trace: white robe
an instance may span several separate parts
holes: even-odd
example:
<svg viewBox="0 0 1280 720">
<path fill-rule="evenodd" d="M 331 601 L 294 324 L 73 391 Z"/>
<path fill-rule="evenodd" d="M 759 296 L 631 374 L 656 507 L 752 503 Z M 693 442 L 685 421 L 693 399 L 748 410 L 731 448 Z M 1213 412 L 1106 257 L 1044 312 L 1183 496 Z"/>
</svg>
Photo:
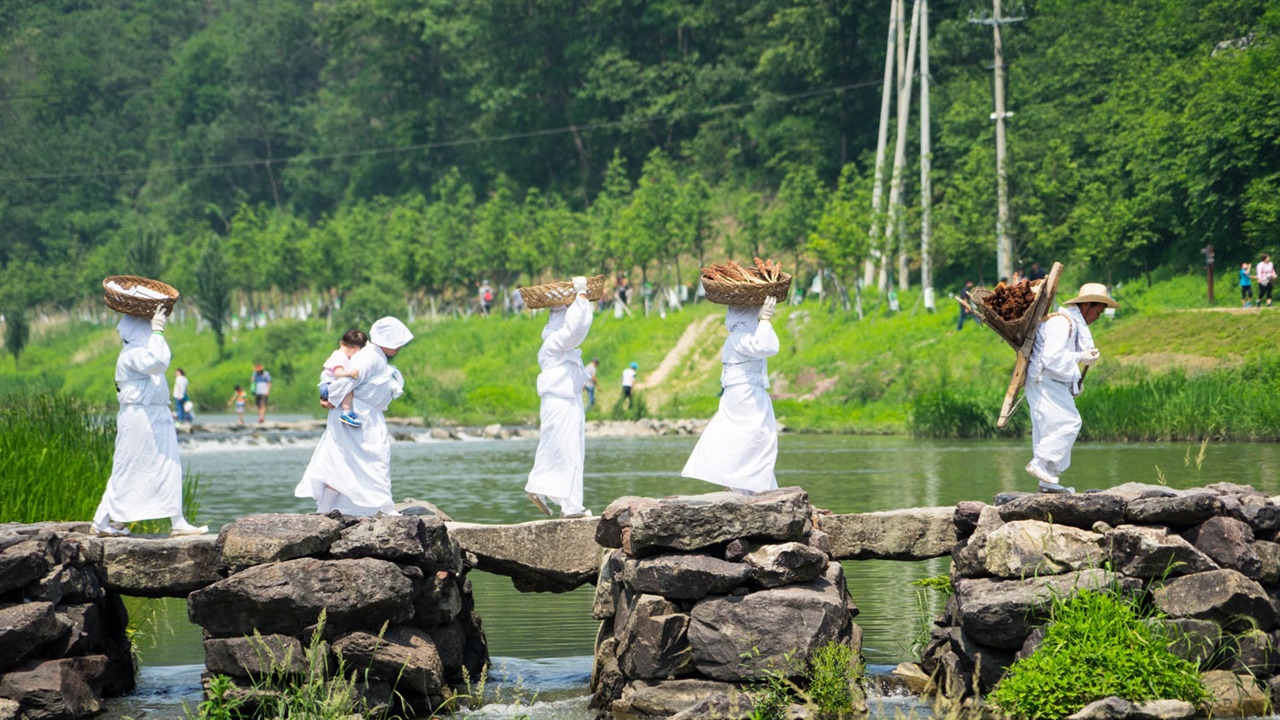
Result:
<svg viewBox="0 0 1280 720">
<path fill-rule="evenodd" d="M 758 322 L 755 308 L 730 306 L 725 319 L 730 331 L 722 351 L 722 385 L 724 389 L 717 412 L 704 431 L 682 472 L 682 476 L 706 481 L 749 493 L 756 493 L 776 488 L 777 425 L 767 388 L 769 384 L 766 358 L 777 355 L 780 342 L 770 322 Z"/>
<path fill-rule="evenodd" d="M 182 470 L 174 420 L 168 408 L 169 392 L 164 375 L 171 359 L 171 352 L 162 334 L 153 334 L 148 320 L 127 316 L 120 322 L 119 329 L 125 344 L 118 358 L 115 375 L 119 408 L 112 473 L 94 519 L 101 524 L 107 521 L 130 522 L 182 515 Z"/>
<path fill-rule="evenodd" d="M 1076 353 L 1094 348 L 1092 336 L 1078 308 L 1069 304 L 1040 324 L 1034 344 L 1025 387 L 1025 391 L 1032 422 L 1033 461 L 1053 475 L 1060 475 L 1069 467 L 1072 447 L 1083 425 L 1074 401 L 1074 396 L 1080 393 L 1081 372 L 1076 360 Z"/>
<path fill-rule="evenodd" d="M 369 343 L 352 357 L 349 369 L 360 369 L 359 378 L 337 378 L 329 386 L 329 400 L 335 406 L 329 412 L 325 431 L 301 480 L 295 488 L 295 497 L 315 499 L 318 512 L 323 513 L 336 509 L 346 515 L 367 516 L 395 511 L 391 488 L 390 441 L 384 414 L 391 401 L 403 394 L 404 381 L 398 370 L 389 364 L 386 356 L 377 345 Z M 353 395 L 353 409 L 363 422 L 359 429 L 340 422 L 341 404 L 348 393 Z"/>
<path fill-rule="evenodd" d="M 533 466 L 525 487 L 526 492 L 542 495 L 559 506 L 564 516 L 584 512 L 583 476 L 585 449 L 585 415 L 582 394 L 587 378 L 579 347 L 589 332 L 593 318 L 591 302 L 579 296 L 567 309 L 554 308 L 543 332 L 543 343 L 538 353 L 538 361 L 542 370 L 537 381 L 540 404 L 540 437 Z"/>
</svg>

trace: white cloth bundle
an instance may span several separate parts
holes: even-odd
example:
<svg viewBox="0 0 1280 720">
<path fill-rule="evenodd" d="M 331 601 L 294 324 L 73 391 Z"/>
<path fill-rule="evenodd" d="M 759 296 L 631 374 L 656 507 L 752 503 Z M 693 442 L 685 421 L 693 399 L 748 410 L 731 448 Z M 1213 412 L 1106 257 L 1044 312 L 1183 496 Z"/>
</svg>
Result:
<svg viewBox="0 0 1280 720">
<path fill-rule="evenodd" d="M 143 285 L 136 285 L 131 288 L 126 289 L 114 281 L 108 281 L 107 287 L 122 294 L 147 299 L 163 300 L 169 297 L 164 294 Z"/>
</svg>

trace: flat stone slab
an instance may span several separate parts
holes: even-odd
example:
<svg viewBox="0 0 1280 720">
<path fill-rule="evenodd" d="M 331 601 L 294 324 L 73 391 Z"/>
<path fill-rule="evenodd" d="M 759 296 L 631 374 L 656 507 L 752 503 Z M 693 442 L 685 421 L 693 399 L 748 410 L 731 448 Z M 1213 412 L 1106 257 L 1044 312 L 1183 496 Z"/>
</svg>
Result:
<svg viewBox="0 0 1280 720">
<path fill-rule="evenodd" d="M 177 538 L 147 538 L 117 537 L 101 538 L 103 550 L 107 589 L 124 595 L 146 597 L 185 597 L 191 592 L 208 586 L 224 578 L 218 571 L 220 563 L 220 552 L 217 546 L 218 536 L 203 535 Z"/>
<path fill-rule="evenodd" d="M 692 496 L 676 496 L 658 499 L 629 496 L 617 499 L 606 508 L 597 526 L 596 541 L 604 547 L 621 548 L 635 558 L 668 550 L 696 550 L 739 539 L 767 541 L 800 541 L 810 528 L 813 511 L 806 492 L 799 487 L 777 489 L 751 496 L 726 491 Z"/>
<path fill-rule="evenodd" d="M 959 539 L 954 520 L 955 506 L 916 508 L 880 512 L 819 516 L 819 528 L 830 537 L 832 560 L 846 560 L 884 559 L 889 560 L 921 560 L 947 556 Z"/>
<path fill-rule="evenodd" d="M 263 514 L 244 517 L 222 527 L 217 540 L 222 563 L 233 571 L 256 565 L 325 553 L 339 537 L 343 526 L 340 522 L 326 516 L 313 514 Z"/>
<path fill-rule="evenodd" d="M 566 592 L 595 581 L 605 550 L 595 541 L 597 520 L 592 518 L 546 520 L 507 525 L 492 525 L 452 522 L 445 523 L 449 535 L 478 559 L 478 570 L 511 577 L 515 587 L 522 592 Z"/>
</svg>

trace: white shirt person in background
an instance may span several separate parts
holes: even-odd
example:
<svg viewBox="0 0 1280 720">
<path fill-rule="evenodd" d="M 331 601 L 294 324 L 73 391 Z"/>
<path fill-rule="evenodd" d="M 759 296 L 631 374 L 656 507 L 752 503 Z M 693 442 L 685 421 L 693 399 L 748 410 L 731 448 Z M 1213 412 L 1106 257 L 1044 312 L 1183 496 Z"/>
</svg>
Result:
<svg viewBox="0 0 1280 720">
<path fill-rule="evenodd" d="M 582 396 L 587 377 L 579 347 L 588 335 L 593 319 L 592 303 L 586 298 L 587 286 L 585 277 L 573 277 L 575 300 L 568 306 L 551 307 L 547 324 L 542 332 L 542 344 L 537 356 L 541 372 L 536 380 L 540 401 L 540 439 L 525 489 L 531 501 L 544 513 L 551 515 L 549 501 L 560 506 L 561 517 L 585 517 L 591 514 L 583 504 L 583 475 L 585 451 L 585 413 Z"/>
<path fill-rule="evenodd" d="M 771 322 L 777 299 L 769 296 L 761 307 L 731 306 L 727 308 L 725 323 L 729 333 L 722 350 L 722 393 L 718 410 L 701 436 L 682 472 L 682 476 L 718 484 L 746 494 L 753 494 L 776 488 L 777 424 L 768 390 L 769 385 L 767 359 L 779 353 L 780 342 Z"/>
</svg>

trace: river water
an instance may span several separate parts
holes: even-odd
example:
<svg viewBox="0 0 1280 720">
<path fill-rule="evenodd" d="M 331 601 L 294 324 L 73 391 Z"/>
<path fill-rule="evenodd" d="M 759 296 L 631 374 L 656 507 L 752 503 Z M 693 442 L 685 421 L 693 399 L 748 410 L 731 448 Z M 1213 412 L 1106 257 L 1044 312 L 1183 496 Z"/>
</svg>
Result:
<svg viewBox="0 0 1280 720">
<path fill-rule="evenodd" d="M 998 492 L 1034 489 L 1034 481 L 1021 469 L 1029 457 L 1029 441 L 935 441 L 890 437 L 783 435 L 776 469 L 779 485 L 804 487 L 815 506 L 845 513 L 955 504 L 962 500 L 990 501 Z M 562 594 L 521 594 L 506 579 L 473 570 L 470 576 L 499 682 L 536 694 L 536 705 L 520 704 L 517 713 L 559 718 L 591 717 L 584 704 L 597 623 L 591 617 L 593 587 Z M 490 440 L 432 441 L 420 430 L 412 437 L 392 445 L 394 496 L 428 500 L 460 522 L 513 523 L 542 518 L 521 490 L 537 445 L 533 440 Z M 314 512 L 314 504 L 291 496 L 316 444 L 317 435 L 281 431 L 183 437 L 182 454 L 189 471 L 200 476 L 200 522 L 215 528 L 250 513 Z M 1077 445 L 1065 482 L 1083 490 L 1131 482 L 1164 483 L 1179 489 L 1228 480 L 1280 495 L 1280 446 L 1256 444 L 1098 444 Z M 200 629 L 187 621 L 183 601 L 130 600 L 142 667 L 139 690 L 109 704 L 113 717 L 181 717 L 181 703 L 197 704 L 203 659 Z M 940 612 L 940 598 L 921 599 L 911 581 L 947 573 L 948 559 L 919 562 L 865 561 L 844 563 L 850 592 L 861 612 L 855 620 L 864 630 L 864 655 L 873 673 L 915 657 L 913 648 L 929 613 Z M 587 438 L 585 504 L 598 515 L 611 500 L 624 495 L 658 496 L 712 492 L 717 486 L 678 477 L 696 439 L 691 437 Z"/>
</svg>

